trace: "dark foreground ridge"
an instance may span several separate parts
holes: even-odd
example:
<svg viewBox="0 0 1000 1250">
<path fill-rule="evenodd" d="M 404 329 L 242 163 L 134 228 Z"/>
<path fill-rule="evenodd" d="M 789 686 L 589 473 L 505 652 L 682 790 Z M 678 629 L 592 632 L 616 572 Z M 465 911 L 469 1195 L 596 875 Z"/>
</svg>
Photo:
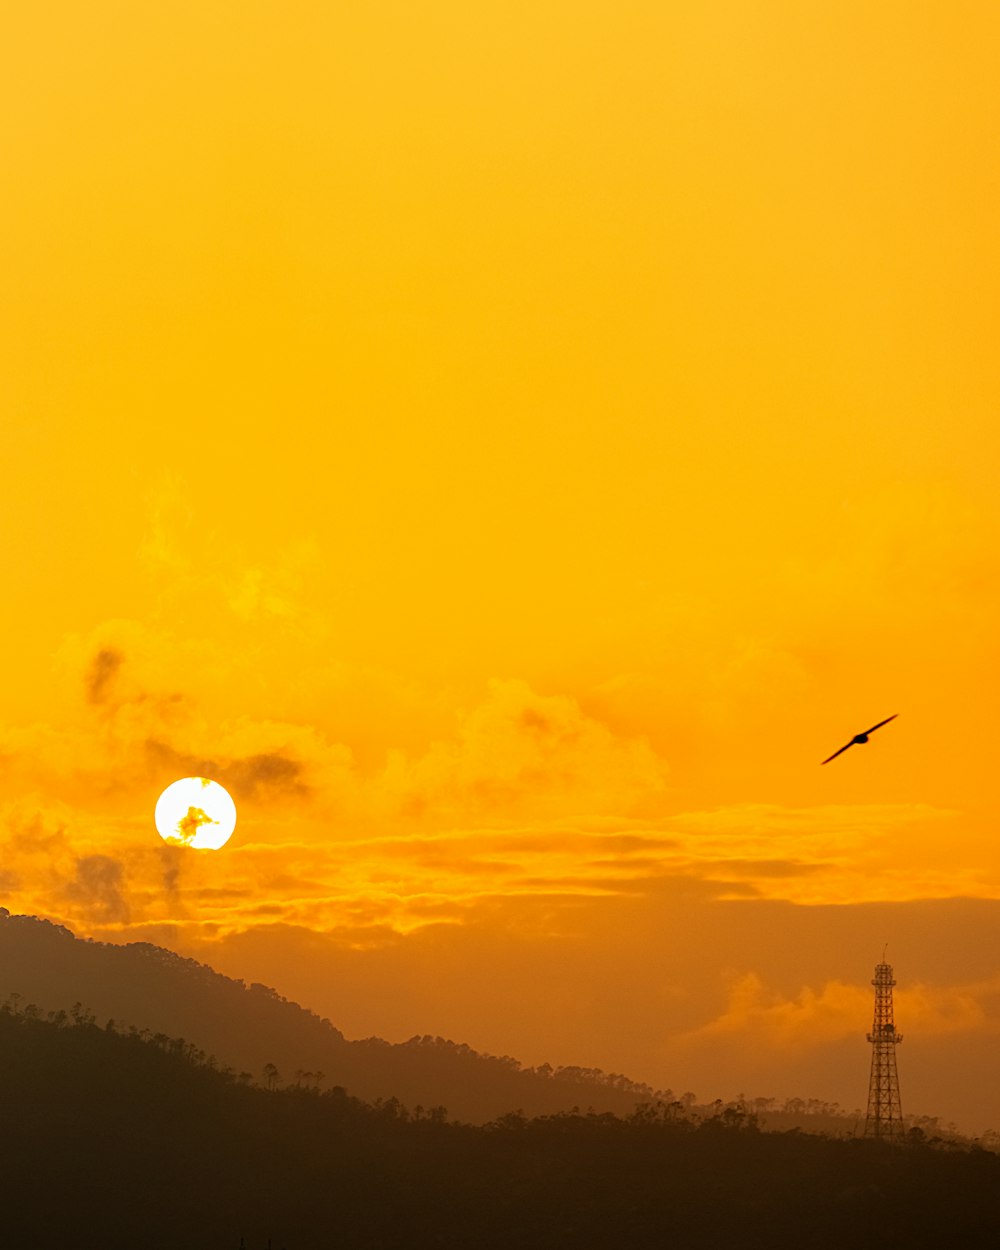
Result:
<svg viewBox="0 0 1000 1250">
<path fill-rule="evenodd" d="M 466 1045 L 428 1036 L 393 1045 L 377 1037 L 351 1042 L 329 1022 L 265 986 L 231 979 L 204 965 L 148 943 L 117 945 L 78 939 L 66 928 L 29 916 L 4 916 L 0 910 L 0 999 L 13 992 L 47 1009 L 68 1009 L 76 1002 L 84 1002 L 102 1024 L 109 1018 L 157 1034 L 183 1038 L 221 1063 L 259 1078 L 267 1064 L 277 1069 L 276 1084 L 295 1083 L 297 1073 L 323 1074 L 322 1085 L 342 1085 L 351 1095 L 370 1101 L 394 1097 L 411 1106 L 446 1106 L 452 1119 L 481 1123 L 517 1108 L 529 1115 L 543 1115 L 576 1107 L 626 1114 L 658 1092 L 616 1074 L 574 1067 L 526 1069 L 513 1057 L 482 1055 Z"/>
<path fill-rule="evenodd" d="M 798 1133 L 760 1133 L 747 1118 L 729 1113 L 695 1123 L 664 1104 L 652 1104 L 625 1118 L 594 1114 L 563 1114 L 531 1120 L 513 1114 L 481 1127 L 448 1123 L 439 1113 L 410 1115 L 395 1101 L 369 1106 L 336 1089 L 264 1089 L 211 1066 L 181 1041 L 101 1028 L 83 1008 L 50 1020 L 10 999 L 0 1010 L 0 1084 L 4 1124 L 0 1138 L 0 1246 L 20 1250 L 92 1246 L 108 1250 L 214 1250 L 261 1249 L 270 1241 L 275 1250 L 508 1250 L 641 1250 L 668 1247 L 686 1250 L 794 1246 L 797 1250 L 996 1245 L 1000 1236 L 1000 1157 L 981 1149 L 934 1149 L 922 1142 L 895 1148 L 865 1140 L 835 1140 Z"/>
</svg>

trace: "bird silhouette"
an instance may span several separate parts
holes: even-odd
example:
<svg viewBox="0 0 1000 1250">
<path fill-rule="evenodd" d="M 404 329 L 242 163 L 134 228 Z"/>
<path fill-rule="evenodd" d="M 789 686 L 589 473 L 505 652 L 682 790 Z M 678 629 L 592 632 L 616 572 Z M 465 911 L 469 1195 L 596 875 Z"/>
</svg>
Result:
<svg viewBox="0 0 1000 1250">
<path fill-rule="evenodd" d="M 876 730 L 896 718 L 897 714 L 893 715 L 878 723 L 869 729 L 856 735 L 846 744 L 822 762 L 822 764 L 827 764 L 855 744 L 861 745 L 867 743 L 871 734 Z"/>
</svg>

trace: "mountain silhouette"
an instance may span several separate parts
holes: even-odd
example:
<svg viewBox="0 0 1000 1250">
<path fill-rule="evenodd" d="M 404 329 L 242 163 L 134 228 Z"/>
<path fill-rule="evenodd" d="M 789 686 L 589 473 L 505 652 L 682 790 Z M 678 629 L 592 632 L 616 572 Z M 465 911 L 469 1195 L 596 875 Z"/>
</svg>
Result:
<svg viewBox="0 0 1000 1250">
<path fill-rule="evenodd" d="M 625 1115 L 656 1092 L 619 1075 L 573 1067 L 525 1069 L 514 1059 L 480 1054 L 466 1045 L 427 1036 L 394 1045 L 378 1038 L 350 1041 L 327 1020 L 262 985 L 233 980 L 204 965 L 148 943 L 117 945 L 76 938 L 68 929 L 36 917 L 0 915 L 0 1000 L 13 993 L 47 1011 L 66 1011 L 81 1003 L 102 1025 L 108 1020 L 162 1037 L 180 1038 L 223 1064 L 271 1086 L 311 1084 L 342 1087 L 365 1102 L 393 1098 L 410 1107 L 445 1108 L 452 1119 L 480 1124 L 516 1109 L 534 1117 L 579 1107 Z"/>
</svg>

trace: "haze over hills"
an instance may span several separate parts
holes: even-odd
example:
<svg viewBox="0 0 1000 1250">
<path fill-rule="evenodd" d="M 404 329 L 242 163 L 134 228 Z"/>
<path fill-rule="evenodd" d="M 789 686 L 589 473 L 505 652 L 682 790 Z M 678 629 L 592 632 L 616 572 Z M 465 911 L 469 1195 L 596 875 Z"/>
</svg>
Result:
<svg viewBox="0 0 1000 1250">
<path fill-rule="evenodd" d="M 375 1037 L 351 1042 L 331 1023 L 261 984 L 247 984 L 221 975 L 209 967 L 147 943 L 117 945 L 78 939 L 66 928 L 35 917 L 6 915 L 0 918 L 0 1000 L 14 994 L 48 1012 L 65 1011 L 80 1003 L 102 1024 L 107 1020 L 172 1038 L 180 1038 L 226 1065 L 261 1082 L 267 1064 L 278 1069 L 277 1083 L 307 1082 L 346 1088 L 350 1095 L 367 1101 L 395 1098 L 410 1107 L 444 1107 L 451 1118 L 478 1124 L 517 1109 L 532 1117 L 580 1107 L 626 1115 L 656 1092 L 622 1076 L 575 1068 L 523 1069 L 515 1059 L 480 1054 L 465 1046 L 429 1036 L 394 1045 Z"/>
</svg>

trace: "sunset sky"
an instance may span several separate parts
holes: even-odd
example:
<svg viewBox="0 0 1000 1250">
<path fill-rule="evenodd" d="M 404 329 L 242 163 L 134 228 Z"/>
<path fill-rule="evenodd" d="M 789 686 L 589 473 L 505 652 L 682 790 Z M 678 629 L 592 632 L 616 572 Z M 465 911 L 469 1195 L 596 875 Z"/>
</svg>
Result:
<svg viewBox="0 0 1000 1250">
<path fill-rule="evenodd" d="M 995 349 L 1000 275 L 1000 8 L 990 1 L 812 0 L 383 0 L 369 4 L 249 0 L 52 1 L 10 9 L 0 52 L 2 671 L 0 737 L 0 902 L 112 942 L 154 941 L 299 1000 L 352 1036 L 438 1034 L 533 1063 L 594 1065 L 704 1098 L 794 1094 L 865 1105 L 874 966 L 884 947 L 896 970 L 902 1109 L 1000 1129 L 1000 866 L 996 806 L 1000 608 L 1000 356 Z M 219 852 L 166 847 L 151 819 L 163 786 L 185 775 L 213 776 L 237 799 L 237 832 Z M 898 719 L 824 768 L 820 759 L 892 712 Z"/>
</svg>

